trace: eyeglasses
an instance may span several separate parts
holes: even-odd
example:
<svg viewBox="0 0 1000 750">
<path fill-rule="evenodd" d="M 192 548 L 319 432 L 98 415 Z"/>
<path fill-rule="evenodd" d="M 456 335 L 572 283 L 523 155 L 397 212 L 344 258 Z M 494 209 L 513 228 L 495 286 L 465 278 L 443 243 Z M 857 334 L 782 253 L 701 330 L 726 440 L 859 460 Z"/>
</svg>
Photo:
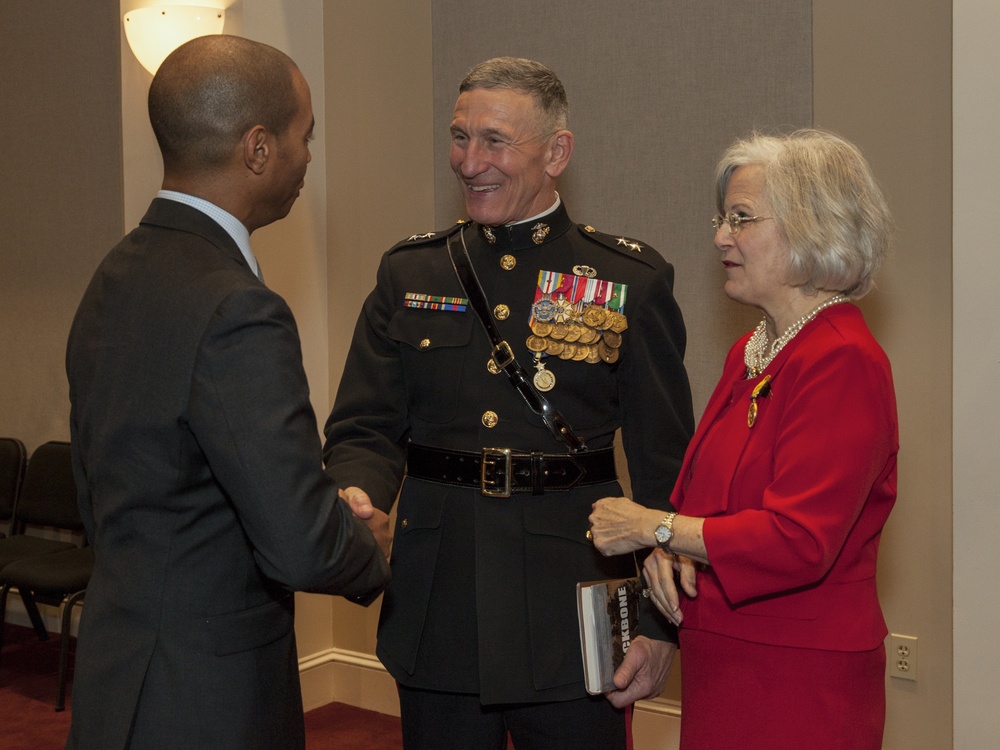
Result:
<svg viewBox="0 0 1000 750">
<path fill-rule="evenodd" d="M 714 216 L 711 221 L 713 228 L 717 231 L 725 224 L 727 224 L 731 235 L 737 235 L 742 225 L 746 223 L 751 223 L 772 218 L 774 217 L 749 216 L 733 213 L 729 213 L 724 216 L 718 215 Z"/>
</svg>

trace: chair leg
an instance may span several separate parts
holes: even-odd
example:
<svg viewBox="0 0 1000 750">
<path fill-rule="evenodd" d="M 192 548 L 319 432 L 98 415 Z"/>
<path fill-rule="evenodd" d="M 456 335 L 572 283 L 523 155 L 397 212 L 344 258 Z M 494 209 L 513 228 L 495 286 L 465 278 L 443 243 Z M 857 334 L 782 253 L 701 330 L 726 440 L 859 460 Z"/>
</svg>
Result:
<svg viewBox="0 0 1000 750">
<path fill-rule="evenodd" d="M 66 683 L 68 668 L 69 647 L 72 621 L 72 613 L 74 605 L 82 601 L 86 591 L 82 590 L 73 594 L 65 601 L 62 619 L 60 653 L 58 680 L 58 695 L 55 710 L 59 712 L 63 711 L 65 706 Z"/>
<path fill-rule="evenodd" d="M 4 638 L 5 622 L 6 602 L 10 587 L 8 584 L 3 584 L 0 588 L 0 653 L 2 653 L 2 649 Z"/>
<path fill-rule="evenodd" d="M 48 640 L 49 634 L 32 595 L 30 591 L 19 587 L 18 591 L 33 627 L 40 641 Z"/>
</svg>

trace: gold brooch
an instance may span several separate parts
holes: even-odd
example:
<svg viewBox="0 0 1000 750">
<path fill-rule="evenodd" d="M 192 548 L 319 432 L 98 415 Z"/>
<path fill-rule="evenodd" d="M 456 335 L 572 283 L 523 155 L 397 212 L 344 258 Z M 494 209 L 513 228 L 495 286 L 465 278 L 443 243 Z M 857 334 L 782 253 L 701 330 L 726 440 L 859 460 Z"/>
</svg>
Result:
<svg viewBox="0 0 1000 750">
<path fill-rule="evenodd" d="M 770 391 L 771 374 L 767 374 L 754 388 L 750 398 L 751 401 L 747 419 L 748 428 L 752 428 L 755 424 L 758 412 L 757 399 L 761 397 L 767 397 Z"/>
</svg>

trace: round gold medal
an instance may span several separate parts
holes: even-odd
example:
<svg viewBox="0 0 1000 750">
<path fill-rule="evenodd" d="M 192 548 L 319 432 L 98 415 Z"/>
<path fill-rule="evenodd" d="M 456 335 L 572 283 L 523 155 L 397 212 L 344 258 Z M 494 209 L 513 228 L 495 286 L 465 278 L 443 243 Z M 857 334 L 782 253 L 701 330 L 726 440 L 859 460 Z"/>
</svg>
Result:
<svg viewBox="0 0 1000 750">
<path fill-rule="evenodd" d="M 618 349 L 610 347 L 602 340 L 597 346 L 600 357 L 604 362 L 611 364 L 617 361 L 620 355 Z"/>
<path fill-rule="evenodd" d="M 548 392 L 554 387 L 556 380 L 555 375 L 547 369 L 542 368 L 537 371 L 533 377 L 533 382 L 535 386 L 539 391 Z"/>
<path fill-rule="evenodd" d="M 609 329 L 603 332 L 602 339 L 603 341 L 608 347 L 616 349 L 622 344 L 622 338 L 621 334 Z"/>
<path fill-rule="evenodd" d="M 547 322 L 535 321 L 535 323 L 530 327 L 534 334 L 541 337 L 547 337 L 551 334 L 552 328 L 552 324 Z"/>
<path fill-rule="evenodd" d="M 590 306 L 583 312 L 582 319 L 584 324 L 592 328 L 599 328 L 605 320 L 608 312 L 604 309 L 596 306 Z"/>
<path fill-rule="evenodd" d="M 546 339 L 536 335 L 532 335 L 527 338 L 526 345 L 530 352 L 540 352 L 545 351 L 547 343 Z"/>
</svg>

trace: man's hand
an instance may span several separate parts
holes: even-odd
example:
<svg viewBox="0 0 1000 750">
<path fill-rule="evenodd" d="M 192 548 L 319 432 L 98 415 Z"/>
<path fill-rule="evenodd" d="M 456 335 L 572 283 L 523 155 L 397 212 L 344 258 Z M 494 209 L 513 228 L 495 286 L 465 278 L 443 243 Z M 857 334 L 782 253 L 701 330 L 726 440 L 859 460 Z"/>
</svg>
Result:
<svg viewBox="0 0 1000 750">
<path fill-rule="evenodd" d="M 373 506 L 367 493 L 356 486 L 338 489 L 340 498 L 347 502 L 355 516 L 365 522 L 375 538 L 384 555 L 389 559 L 392 539 L 392 535 L 388 515 Z"/>
<path fill-rule="evenodd" d="M 639 636 L 632 641 L 621 665 L 613 676 L 616 690 L 605 693 L 606 698 L 617 708 L 623 708 L 637 701 L 659 695 L 664 689 L 676 650 L 678 645 L 666 641 L 652 640 L 643 636 Z"/>
</svg>

